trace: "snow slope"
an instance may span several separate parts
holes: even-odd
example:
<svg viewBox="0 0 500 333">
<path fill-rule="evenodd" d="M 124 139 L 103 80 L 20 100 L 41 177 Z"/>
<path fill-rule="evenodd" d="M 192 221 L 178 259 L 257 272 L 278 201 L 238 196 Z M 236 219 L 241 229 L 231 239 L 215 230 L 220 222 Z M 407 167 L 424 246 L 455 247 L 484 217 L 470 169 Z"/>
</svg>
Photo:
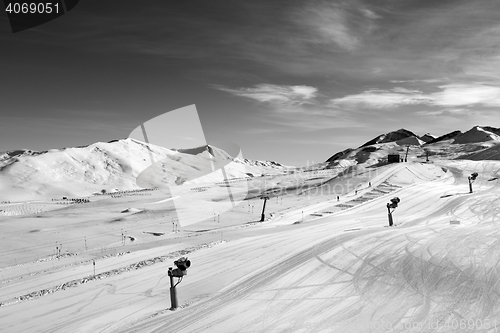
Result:
<svg viewBox="0 0 500 333">
<path fill-rule="evenodd" d="M 415 145 L 420 146 L 426 143 L 422 140 L 414 136 L 411 136 L 397 141 L 395 142 L 399 145 Z"/>
<path fill-rule="evenodd" d="M 464 159 L 477 160 L 475 161 L 486 160 L 500 160 L 500 144 L 491 147 L 485 150 L 475 153 L 468 155 L 463 156 L 462 158 Z"/>
<path fill-rule="evenodd" d="M 155 182 L 143 182 L 142 187 L 174 186 L 212 172 L 215 162 L 218 166 L 227 165 L 226 175 L 216 173 L 198 182 L 221 181 L 225 178 L 237 178 L 282 171 L 283 166 L 275 162 L 262 162 L 239 159 L 232 161 L 230 156 L 220 149 L 210 147 L 211 154 L 206 147 L 181 152 L 145 143 L 130 138 L 109 143 L 99 142 L 86 147 L 59 149 L 55 149 L 44 152 L 18 151 L 4 155 L 0 162 L 0 186 L 3 191 L 0 194 L 0 200 L 21 201 L 32 199 L 88 196 L 103 189 L 109 192 L 116 189 L 125 190 L 141 189 L 136 180 L 142 172 L 157 162 L 156 171 L 161 171 L 161 174 L 150 174 L 149 179 L 154 178 Z M 144 174 L 142 178 L 148 178 Z"/>
<path fill-rule="evenodd" d="M 84 332 L 121 333 L 144 332 L 352 332 L 356 333 L 415 332 L 496 332 L 499 326 L 500 310 L 500 162 L 493 160 L 449 159 L 459 151 L 479 148 L 478 155 L 488 151 L 496 153 L 498 145 L 488 147 L 495 140 L 452 145 L 444 140 L 428 146 L 440 155 L 432 155 L 432 163 L 421 163 L 423 148 L 415 148 L 408 162 L 377 166 L 373 163 L 389 151 L 404 149 L 395 142 L 381 143 L 349 153 L 343 161 L 350 167 L 299 173 L 307 181 L 321 177 L 318 187 L 332 186 L 333 191 L 317 195 L 306 193 L 282 193 L 267 200 L 267 211 L 274 215 L 259 223 L 261 199 L 248 200 L 217 216 L 206 204 L 227 194 L 225 183 L 208 183 L 194 187 L 186 181 L 176 188 L 187 189 L 173 206 L 176 196 L 165 200 L 163 190 L 154 191 L 147 197 L 102 198 L 96 202 L 26 218 L 0 217 L 0 276 L 0 330 L 7 332 Z M 170 283 L 166 272 L 180 256 L 188 256 L 193 263 L 177 288 L 179 309 L 170 311 Z M 203 229 L 185 228 L 175 232 L 175 210 L 182 210 L 192 218 L 203 219 Z M 197 156 L 211 169 L 210 157 L 202 150 L 192 155 L 178 152 L 179 162 L 187 165 Z M 396 196 L 402 200 L 392 214 L 396 227 L 388 228 L 387 203 Z M 255 177 L 254 181 L 273 182 L 273 188 L 281 183 L 271 177 Z M 473 171 L 479 174 L 470 193 L 468 177 Z M 56 246 L 64 248 L 63 256 L 53 255 Z M 335 191 L 338 184 L 344 190 L 338 199 Z"/>
<path fill-rule="evenodd" d="M 500 298 L 498 294 L 500 243 L 499 219 L 500 181 L 492 179 L 500 169 L 498 161 L 441 161 L 440 166 L 409 163 L 388 166 L 372 179 L 374 188 L 381 182 L 400 184 L 398 189 L 368 201 L 360 201 L 351 208 L 305 223 L 286 225 L 274 224 L 274 220 L 258 225 L 189 237 L 180 237 L 153 247 L 124 247 L 133 251 L 127 255 L 98 259 L 97 274 L 121 267 L 138 267 L 119 274 L 112 274 L 63 290 L 51 292 L 44 296 L 0 307 L 2 328 L 10 332 L 32 331 L 43 332 L 281 332 L 457 332 L 453 325 L 473 320 L 478 329 L 472 328 L 467 332 L 495 332 L 494 322 L 500 317 Z M 2 283 L 2 295 L 9 299 L 24 292 L 49 287 L 93 274 L 91 260 L 76 265 L 72 256 L 57 262 L 54 269 L 50 262 L 14 267 L 0 271 L 8 280 L 24 272 L 24 278 Z M 169 312 L 169 283 L 165 271 L 174 259 L 186 254 L 193 263 L 177 289 L 180 309 Z M 397 227 L 388 228 L 386 202 L 395 195 L 402 199 L 393 214 Z M 298 221 L 307 206 L 305 201 L 299 201 L 287 213 Z M 466 175 L 473 171 L 479 172 L 474 194 L 468 194 Z M 142 267 L 134 262 L 166 256 L 166 260 Z M 32 320 L 22 320 L 28 312 Z M 28 270 L 39 274 L 30 276 Z"/>
</svg>

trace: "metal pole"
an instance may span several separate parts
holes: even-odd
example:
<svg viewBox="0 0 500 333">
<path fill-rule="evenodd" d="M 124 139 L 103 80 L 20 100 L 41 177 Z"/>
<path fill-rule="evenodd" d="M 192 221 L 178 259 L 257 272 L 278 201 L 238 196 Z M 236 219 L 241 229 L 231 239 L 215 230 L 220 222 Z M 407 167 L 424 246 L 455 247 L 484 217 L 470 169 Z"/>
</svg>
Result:
<svg viewBox="0 0 500 333">
<path fill-rule="evenodd" d="M 169 267 L 168 274 L 170 278 L 170 292 L 171 306 L 171 310 L 175 310 L 178 306 L 177 295 L 172 274 L 172 267 Z"/>
<path fill-rule="evenodd" d="M 263 211 L 262 209 L 261 220 L 259 221 L 263 222 L 265 219 L 265 208 L 267 200 L 267 198 L 264 198 Z"/>
</svg>

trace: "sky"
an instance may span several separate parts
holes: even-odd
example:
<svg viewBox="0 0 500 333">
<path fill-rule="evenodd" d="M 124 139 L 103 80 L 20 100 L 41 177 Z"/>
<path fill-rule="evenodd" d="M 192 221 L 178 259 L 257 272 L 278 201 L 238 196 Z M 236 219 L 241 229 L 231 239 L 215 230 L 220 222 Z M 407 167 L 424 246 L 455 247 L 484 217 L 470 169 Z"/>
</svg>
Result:
<svg viewBox="0 0 500 333">
<path fill-rule="evenodd" d="M 340 150 L 357 147 L 382 133 L 405 128 L 419 135 L 429 132 L 437 136 L 456 130 L 465 131 L 476 125 L 500 126 L 500 2 L 496 0 L 391 0 L 303 1 L 289 0 L 149 1 L 109 0 L 105 1 L 82 1 L 64 16 L 29 30 L 13 34 L 6 14 L 0 15 L 0 151 L 20 149 L 42 150 L 86 145 L 125 138 L 140 125 L 167 112 L 194 105 L 207 142 L 222 141 L 238 144 L 245 158 L 277 161 L 287 165 L 302 166 L 322 162 Z M 170 148 L 187 148 L 200 142 L 187 129 L 181 139 L 172 141 Z"/>
</svg>

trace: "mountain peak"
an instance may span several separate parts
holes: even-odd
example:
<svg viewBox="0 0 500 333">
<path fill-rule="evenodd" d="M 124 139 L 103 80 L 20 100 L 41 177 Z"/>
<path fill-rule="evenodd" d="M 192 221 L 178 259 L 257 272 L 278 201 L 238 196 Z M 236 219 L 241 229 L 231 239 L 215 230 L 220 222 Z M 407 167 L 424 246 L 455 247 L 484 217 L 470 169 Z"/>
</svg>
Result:
<svg viewBox="0 0 500 333">
<path fill-rule="evenodd" d="M 419 139 L 425 142 L 426 143 L 427 143 L 437 138 L 433 135 L 429 133 L 427 133 L 419 137 Z"/>
<path fill-rule="evenodd" d="M 88 146 L 49 150 L 44 152 L 35 152 L 31 150 L 17 150 L 0 155 L 0 175 L 4 189 L 0 196 L 2 200 L 8 198 L 22 201 L 38 198 L 54 198 L 64 196 L 86 196 L 99 191 L 112 189 L 131 190 L 143 187 L 177 186 L 189 181 L 194 182 L 215 182 L 233 178 L 247 178 L 259 175 L 280 172 L 286 167 L 277 162 L 244 160 L 239 159 L 240 154 L 239 146 L 237 151 L 229 144 L 225 145 L 233 150 L 232 155 L 217 145 L 208 145 L 184 150 L 180 149 L 174 150 L 128 138 L 106 142 L 98 142 Z M 224 173 L 214 172 L 214 166 L 225 165 Z M 155 169 L 154 165 L 161 166 Z"/>
<path fill-rule="evenodd" d="M 428 142 L 427 143 L 427 144 L 431 144 L 436 143 L 441 141 L 453 139 L 462 134 L 463 133 L 459 130 L 457 130 L 443 135 L 432 140 Z"/>
<path fill-rule="evenodd" d="M 401 128 L 401 129 L 383 134 L 382 134 L 360 146 L 361 147 L 369 146 L 372 145 L 382 143 L 392 142 L 404 139 L 412 136 L 417 137 L 414 133 L 410 131 L 403 128 Z"/>
<path fill-rule="evenodd" d="M 453 142 L 455 144 L 476 143 L 480 142 L 484 142 L 493 140 L 500 141 L 500 136 L 494 132 L 499 129 L 497 129 L 490 127 L 475 126 L 464 133 L 457 136 Z M 485 128 L 491 129 L 489 130 Z"/>
</svg>

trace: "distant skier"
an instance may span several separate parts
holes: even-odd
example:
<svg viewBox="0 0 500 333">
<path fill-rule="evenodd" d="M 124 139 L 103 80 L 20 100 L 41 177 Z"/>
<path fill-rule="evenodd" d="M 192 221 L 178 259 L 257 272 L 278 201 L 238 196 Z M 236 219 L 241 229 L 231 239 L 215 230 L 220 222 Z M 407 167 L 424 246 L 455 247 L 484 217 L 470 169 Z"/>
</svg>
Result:
<svg viewBox="0 0 500 333">
<path fill-rule="evenodd" d="M 337 201 L 339 201 L 339 196 L 337 196 Z"/>
</svg>

